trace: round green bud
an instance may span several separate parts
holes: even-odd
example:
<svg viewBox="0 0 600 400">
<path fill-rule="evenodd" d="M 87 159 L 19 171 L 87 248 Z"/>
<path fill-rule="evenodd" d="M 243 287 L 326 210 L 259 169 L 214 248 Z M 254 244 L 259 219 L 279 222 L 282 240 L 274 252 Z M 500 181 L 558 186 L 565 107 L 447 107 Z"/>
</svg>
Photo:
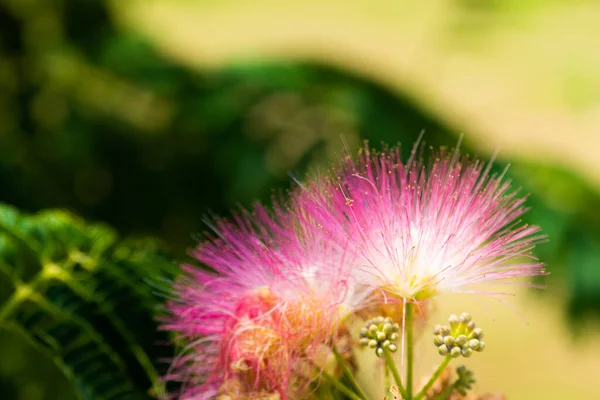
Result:
<svg viewBox="0 0 600 400">
<path fill-rule="evenodd" d="M 380 357 L 384 354 L 384 350 L 383 349 L 379 347 L 379 348 L 376 349 L 376 354 L 379 358 Z"/>
<path fill-rule="evenodd" d="M 436 324 L 433 330 L 434 335 L 439 335 L 441 334 L 442 326 L 438 324 L 437 326 Z"/>
<path fill-rule="evenodd" d="M 449 327 L 445 326 L 442 326 L 441 331 L 441 335 L 444 336 L 450 335 L 451 331 Z"/>
<path fill-rule="evenodd" d="M 465 312 L 461 314 L 460 318 L 460 322 L 465 323 L 465 324 L 471 322 L 472 318 L 470 314 Z"/>
<path fill-rule="evenodd" d="M 470 341 L 469 339 L 468 345 L 471 349 L 476 350 L 478 349 L 480 345 L 480 341 L 477 339 L 471 339 Z"/>
<path fill-rule="evenodd" d="M 466 347 L 461 350 L 461 354 L 465 357 L 467 358 L 471 356 L 473 351 L 471 348 Z"/>
<path fill-rule="evenodd" d="M 376 340 L 372 339 L 368 342 L 368 346 L 371 348 L 376 348 L 378 343 Z"/>
<path fill-rule="evenodd" d="M 388 340 L 385 340 L 381 345 L 381 347 L 385 348 L 390 347 L 388 346 L 392 343 Z"/>
<path fill-rule="evenodd" d="M 390 340 L 393 341 L 397 340 L 398 339 L 398 335 L 397 333 L 393 333 L 389 335 L 388 335 Z"/>
<path fill-rule="evenodd" d="M 480 328 L 475 328 L 471 333 L 469 336 L 470 336 L 470 338 L 480 339 L 483 338 L 483 330 Z"/>
<path fill-rule="evenodd" d="M 458 336 L 455 341 L 456 345 L 461 347 L 467 343 L 468 341 L 468 339 L 466 335 L 462 334 Z"/>
<path fill-rule="evenodd" d="M 364 327 L 362 328 L 361 329 L 359 335 L 361 337 L 366 337 L 366 336 L 368 333 L 368 329 Z"/>
<path fill-rule="evenodd" d="M 438 351 L 440 355 L 444 356 L 449 354 L 449 350 L 447 346 L 442 344 L 438 347 Z"/>
<path fill-rule="evenodd" d="M 378 333 L 377 331 L 376 338 L 378 341 L 382 341 L 386 339 L 387 335 L 383 332 L 379 331 Z"/>
<path fill-rule="evenodd" d="M 377 318 L 376 316 L 375 322 L 379 324 L 384 322 L 384 317 L 380 316 L 378 316 Z"/>
<path fill-rule="evenodd" d="M 393 331 L 395 332 L 399 331 L 400 327 L 401 326 L 397 323 L 394 323 L 393 326 Z"/>
<path fill-rule="evenodd" d="M 373 324 L 371 324 L 368 329 L 369 333 L 374 334 L 378 331 L 378 329 L 377 325 Z"/>
<path fill-rule="evenodd" d="M 369 341 L 371 341 L 367 338 L 361 338 L 360 341 L 361 346 L 365 346 L 369 345 Z"/>
<path fill-rule="evenodd" d="M 479 346 L 476 350 L 479 352 L 483 351 L 484 350 L 486 345 L 485 342 L 480 340 L 479 342 Z"/>
<path fill-rule="evenodd" d="M 443 338 L 443 343 L 447 345 L 448 347 L 452 347 L 454 345 L 455 341 L 454 337 L 451 336 L 447 336 Z"/>
<path fill-rule="evenodd" d="M 439 346 L 443 344 L 444 344 L 444 338 L 442 336 L 438 335 L 437 335 L 435 336 L 434 337 L 434 342 L 433 340 L 434 345 Z"/>
<path fill-rule="evenodd" d="M 390 352 L 394 353 L 395 352 L 397 351 L 397 346 L 394 344 L 390 344 L 388 348 Z"/>
<path fill-rule="evenodd" d="M 450 351 L 450 355 L 454 358 L 456 358 L 460 357 L 461 353 L 461 349 L 457 347 L 455 347 Z"/>
<path fill-rule="evenodd" d="M 389 323 L 385 323 L 382 328 L 382 331 L 387 334 L 388 333 L 392 332 L 393 328 L 393 325 Z"/>
<path fill-rule="evenodd" d="M 466 331 L 469 333 L 473 331 L 476 327 L 475 323 L 472 321 L 470 321 L 466 326 Z"/>
<path fill-rule="evenodd" d="M 455 329 L 458 325 L 460 321 L 458 316 L 457 316 L 453 314 L 451 315 L 450 316 L 448 320 L 451 328 L 451 329 Z"/>
</svg>

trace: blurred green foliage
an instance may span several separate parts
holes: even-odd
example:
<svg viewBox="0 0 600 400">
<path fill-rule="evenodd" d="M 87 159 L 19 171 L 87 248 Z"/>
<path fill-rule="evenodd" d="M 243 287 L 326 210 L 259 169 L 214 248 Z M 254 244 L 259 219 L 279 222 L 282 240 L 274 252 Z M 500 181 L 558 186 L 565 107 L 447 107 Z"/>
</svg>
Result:
<svg viewBox="0 0 600 400">
<path fill-rule="evenodd" d="M 157 295 L 155 289 L 159 277 L 174 277 L 175 269 L 169 258 L 151 241 L 119 241 L 115 231 L 103 225 L 88 225 L 67 213 L 59 211 L 45 211 L 32 216 L 21 215 L 12 207 L 0 206 L 0 270 L 3 274 L 0 283 L 4 289 L 0 301 L 0 324 L 29 342 L 40 352 L 30 360 L 21 359 L 27 352 L 16 354 L 12 341 L 1 341 L 3 370 L 9 369 L 11 360 L 19 360 L 22 368 L 27 362 L 36 363 L 44 355 L 52 360 L 70 381 L 73 388 L 81 399 L 146 399 L 149 388 L 155 385 L 154 393 L 160 393 L 159 377 L 166 370 L 157 368 L 159 359 L 172 356 L 173 350 L 166 344 L 168 339 L 164 332 L 159 332 L 154 317 L 158 305 L 164 298 Z M 70 398 L 72 394 L 64 388 L 43 387 L 46 382 L 38 383 L 38 398 Z M 14 391 L 16 385 L 3 384 Z M 22 390 L 31 386 L 27 384 L 17 388 Z"/>
<path fill-rule="evenodd" d="M 256 199 L 269 198 L 272 188 L 289 185 L 288 172 L 300 172 L 309 164 L 331 158 L 341 147 L 341 134 L 356 148 L 359 136 L 376 141 L 412 140 L 422 128 L 429 130 L 428 140 L 433 140 L 433 132 L 444 132 L 440 125 L 413 105 L 396 98 L 385 89 L 329 68 L 310 66 L 253 66 L 202 74 L 184 68 L 163 57 L 139 37 L 115 29 L 100 1 L 66 1 L 62 7 L 49 7 L 45 1 L 29 1 L 38 7 L 3 0 L 2 41 L 0 90 L 0 174 L 3 200 L 30 211 L 50 207 L 66 207 L 88 217 L 107 221 L 126 233 L 154 233 L 183 248 L 190 244 L 189 234 L 202 228 L 201 217 L 208 210 L 223 214 L 239 203 L 247 205 Z"/>
<path fill-rule="evenodd" d="M 90 219 L 108 222 L 122 235 L 159 237 L 169 249 L 170 259 L 182 260 L 186 248 L 193 245 L 192 233 L 204 230 L 203 217 L 209 212 L 225 215 L 238 205 L 247 206 L 257 200 L 268 201 L 273 189 L 290 187 L 289 172 L 302 177 L 310 166 L 323 166 L 342 149 L 342 135 L 353 150 L 363 141 L 411 144 L 424 128 L 427 143 L 453 146 L 459 137 L 414 103 L 391 93 L 388 89 L 328 67 L 313 65 L 244 65 L 213 72 L 192 71 L 159 54 L 150 43 L 132 33 L 117 30 L 104 3 L 96 0 L 0 0 L 0 199 L 30 213 L 49 208 L 64 208 Z M 121 388 L 128 398 L 146 397 L 161 366 L 159 359 L 172 348 L 156 345 L 161 338 L 152 319 L 162 299 L 154 295 L 147 281 L 172 274 L 166 256 L 157 248 L 117 242 L 118 233 L 104 226 L 87 225 L 64 212 L 48 212 L 22 217 L 14 208 L 1 208 L 0 254 L 2 262 L 0 305 L 22 287 L 43 277 L 31 296 L 14 308 L 8 302 L 3 304 L 14 330 L 0 330 L 0 385 L 4 399 L 72 399 L 73 392 L 50 363 L 55 361 L 83 398 L 108 398 L 99 377 L 111 369 L 110 386 Z M 576 176 L 548 165 L 516 163 L 508 173 L 525 192 L 531 192 L 529 222 L 540 224 L 551 240 L 537 252 L 555 276 L 569 286 L 570 316 L 600 315 L 600 197 Z M 99 373 L 91 373 L 79 360 L 97 360 Z M 58 266 L 57 275 L 46 276 L 48 265 Z M 496 170 L 504 169 L 504 161 L 498 160 Z"/>
</svg>

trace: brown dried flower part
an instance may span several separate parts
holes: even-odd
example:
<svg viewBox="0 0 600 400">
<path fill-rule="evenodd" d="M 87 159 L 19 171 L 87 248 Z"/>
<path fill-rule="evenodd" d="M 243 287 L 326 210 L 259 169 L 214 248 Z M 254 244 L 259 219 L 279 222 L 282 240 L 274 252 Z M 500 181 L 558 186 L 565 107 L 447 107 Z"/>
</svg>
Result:
<svg viewBox="0 0 600 400">
<path fill-rule="evenodd" d="M 403 400 L 401 396 L 400 392 L 397 386 L 396 385 L 392 385 L 390 389 L 391 396 L 392 394 L 391 400 Z M 383 400 L 386 400 L 385 396 Z"/>
<path fill-rule="evenodd" d="M 277 393 L 273 393 L 260 392 L 256 393 L 234 394 L 219 395 L 215 400 L 280 400 L 280 395 Z"/>
<path fill-rule="evenodd" d="M 341 356 L 346 362 L 354 373 L 358 368 L 358 367 L 354 352 L 353 350 L 356 345 L 356 341 L 352 334 L 346 325 L 340 327 L 335 345 L 335 348 Z M 342 372 L 340 365 L 335 370 L 336 376 L 340 376 Z"/>
<path fill-rule="evenodd" d="M 447 387 L 453 384 L 456 379 L 456 375 L 451 367 L 448 365 L 433 385 L 427 392 L 425 398 L 428 400 L 436 399 L 436 396 L 440 395 Z M 455 390 L 451 394 L 446 400 L 508 400 L 503 394 L 497 393 L 485 393 L 479 394 L 470 392 L 463 396 Z M 429 377 L 425 377 L 422 379 L 421 386 L 423 386 L 428 381 Z M 402 399 L 398 393 L 397 397 L 392 397 L 393 400 L 400 400 Z"/>
<path fill-rule="evenodd" d="M 447 366 L 442 373 L 427 392 L 426 395 L 426 399 L 431 399 L 440 394 L 449 386 L 452 384 L 454 376 L 452 368 L 453 367 Z M 429 379 L 429 377 L 422 378 L 421 387 L 425 385 Z"/>
<path fill-rule="evenodd" d="M 342 376 L 343 372 L 342 368 L 337 361 L 329 346 L 321 343 L 310 359 L 301 359 L 297 361 L 293 369 L 295 378 L 303 380 L 304 383 L 313 381 L 318 379 L 320 372 L 324 370 L 335 377 L 338 378 Z M 353 348 L 358 345 L 347 327 L 343 326 L 338 331 L 337 336 L 334 342 L 336 350 L 345 361 L 354 373 L 358 367 Z"/>
<path fill-rule="evenodd" d="M 265 391 L 255 392 L 245 392 L 245 386 L 238 378 L 232 378 L 224 382 L 219 389 L 219 393 L 216 398 L 216 400 L 280 400 L 280 395 L 277 393 L 270 393 Z"/>
<path fill-rule="evenodd" d="M 499 393 L 486 393 L 478 395 L 477 399 L 480 400 L 507 400 L 507 399 L 503 394 Z"/>
</svg>

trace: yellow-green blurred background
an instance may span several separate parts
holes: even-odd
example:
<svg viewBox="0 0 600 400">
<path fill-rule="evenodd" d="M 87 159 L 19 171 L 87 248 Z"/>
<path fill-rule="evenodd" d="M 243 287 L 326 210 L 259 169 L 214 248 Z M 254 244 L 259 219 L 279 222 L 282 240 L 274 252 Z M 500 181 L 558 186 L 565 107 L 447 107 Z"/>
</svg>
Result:
<svg viewBox="0 0 600 400">
<path fill-rule="evenodd" d="M 519 288 L 510 306 L 477 299 L 439 299 L 439 320 L 454 312 L 471 311 L 488 335 L 488 350 L 473 361 L 480 390 L 504 391 L 510 399 L 600 399 L 600 103 L 600 5 L 597 1 L 507 0 L 368 1 L 364 0 L 0 0 L 0 200 L 29 212 L 49 208 L 65 208 L 91 220 L 108 222 L 125 235 L 152 235 L 166 242 L 178 258 L 194 243 L 193 234 L 204 230 L 203 216 L 210 212 L 227 215 L 238 205 L 248 206 L 257 200 L 268 201 L 273 189 L 290 187 L 289 173 L 301 176 L 314 166 L 324 165 L 342 149 L 342 135 L 355 150 L 362 141 L 411 144 L 424 128 L 426 143 L 453 146 L 463 133 L 463 149 L 488 159 L 498 150 L 497 170 L 511 162 L 509 176 L 524 193 L 531 193 L 527 222 L 540 224 L 551 240 L 535 253 L 548 265 L 547 291 L 531 292 Z M 4 399 L 72 399 L 69 384 L 55 367 L 12 332 L 0 330 L 0 389 Z M 424 345 L 423 371 L 434 367 L 434 349 Z"/>
</svg>

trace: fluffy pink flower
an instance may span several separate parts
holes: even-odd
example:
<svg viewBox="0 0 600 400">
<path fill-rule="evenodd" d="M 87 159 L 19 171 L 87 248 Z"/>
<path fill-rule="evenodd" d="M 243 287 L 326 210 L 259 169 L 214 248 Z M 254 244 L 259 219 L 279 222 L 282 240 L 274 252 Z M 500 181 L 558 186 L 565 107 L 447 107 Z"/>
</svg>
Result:
<svg viewBox="0 0 600 400">
<path fill-rule="evenodd" d="M 360 256 L 355 262 L 353 275 L 357 283 L 380 289 L 398 299 L 409 301 L 425 300 L 441 292 L 492 293 L 478 288 L 478 284 L 544 274 L 544 267 L 530 254 L 534 245 L 542 239 L 538 227 L 521 223 L 519 219 L 527 210 L 524 206 L 525 198 L 510 190 L 510 183 L 502 176 L 489 173 L 491 166 L 443 149 L 433 154 L 428 165 L 416 158 L 416 145 L 406 165 L 401 159 L 400 149 L 386 150 L 380 153 L 372 152 L 366 145 L 356 162 L 349 155 L 343 159 L 334 179 L 320 181 L 321 203 L 317 218 L 325 213 L 324 208 L 337 217 L 337 233 L 329 235 L 337 240 L 350 240 Z"/>
<path fill-rule="evenodd" d="M 185 349 L 181 357 L 174 361 L 172 370 L 167 379 L 184 382 L 181 399 L 210 399 L 224 393 L 235 399 L 275 393 L 282 399 L 297 396 L 309 383 L 297 373 L 302 367 L 302 361 L 314 357 L 320 346 L 331 338 L 339 324 L 347 289 L 346 251 L 345 247 L 323 239 L 322 227 L 300 208 L 298 212 L 280 210 L 270 213 L 260 206 L 251 214 L 238 215 L 232 222 L 217 221 L 214 228 L 217 236 L 200 244 L 193 254 L 200 261 L 210 267 L 213 271 L 206 271 L 194 266 L 186 266 L 184 277 L 175 286 L 175 299 L 168 304 L 170 315 L 164 328 L 176 332 Z"/>
</svg>

